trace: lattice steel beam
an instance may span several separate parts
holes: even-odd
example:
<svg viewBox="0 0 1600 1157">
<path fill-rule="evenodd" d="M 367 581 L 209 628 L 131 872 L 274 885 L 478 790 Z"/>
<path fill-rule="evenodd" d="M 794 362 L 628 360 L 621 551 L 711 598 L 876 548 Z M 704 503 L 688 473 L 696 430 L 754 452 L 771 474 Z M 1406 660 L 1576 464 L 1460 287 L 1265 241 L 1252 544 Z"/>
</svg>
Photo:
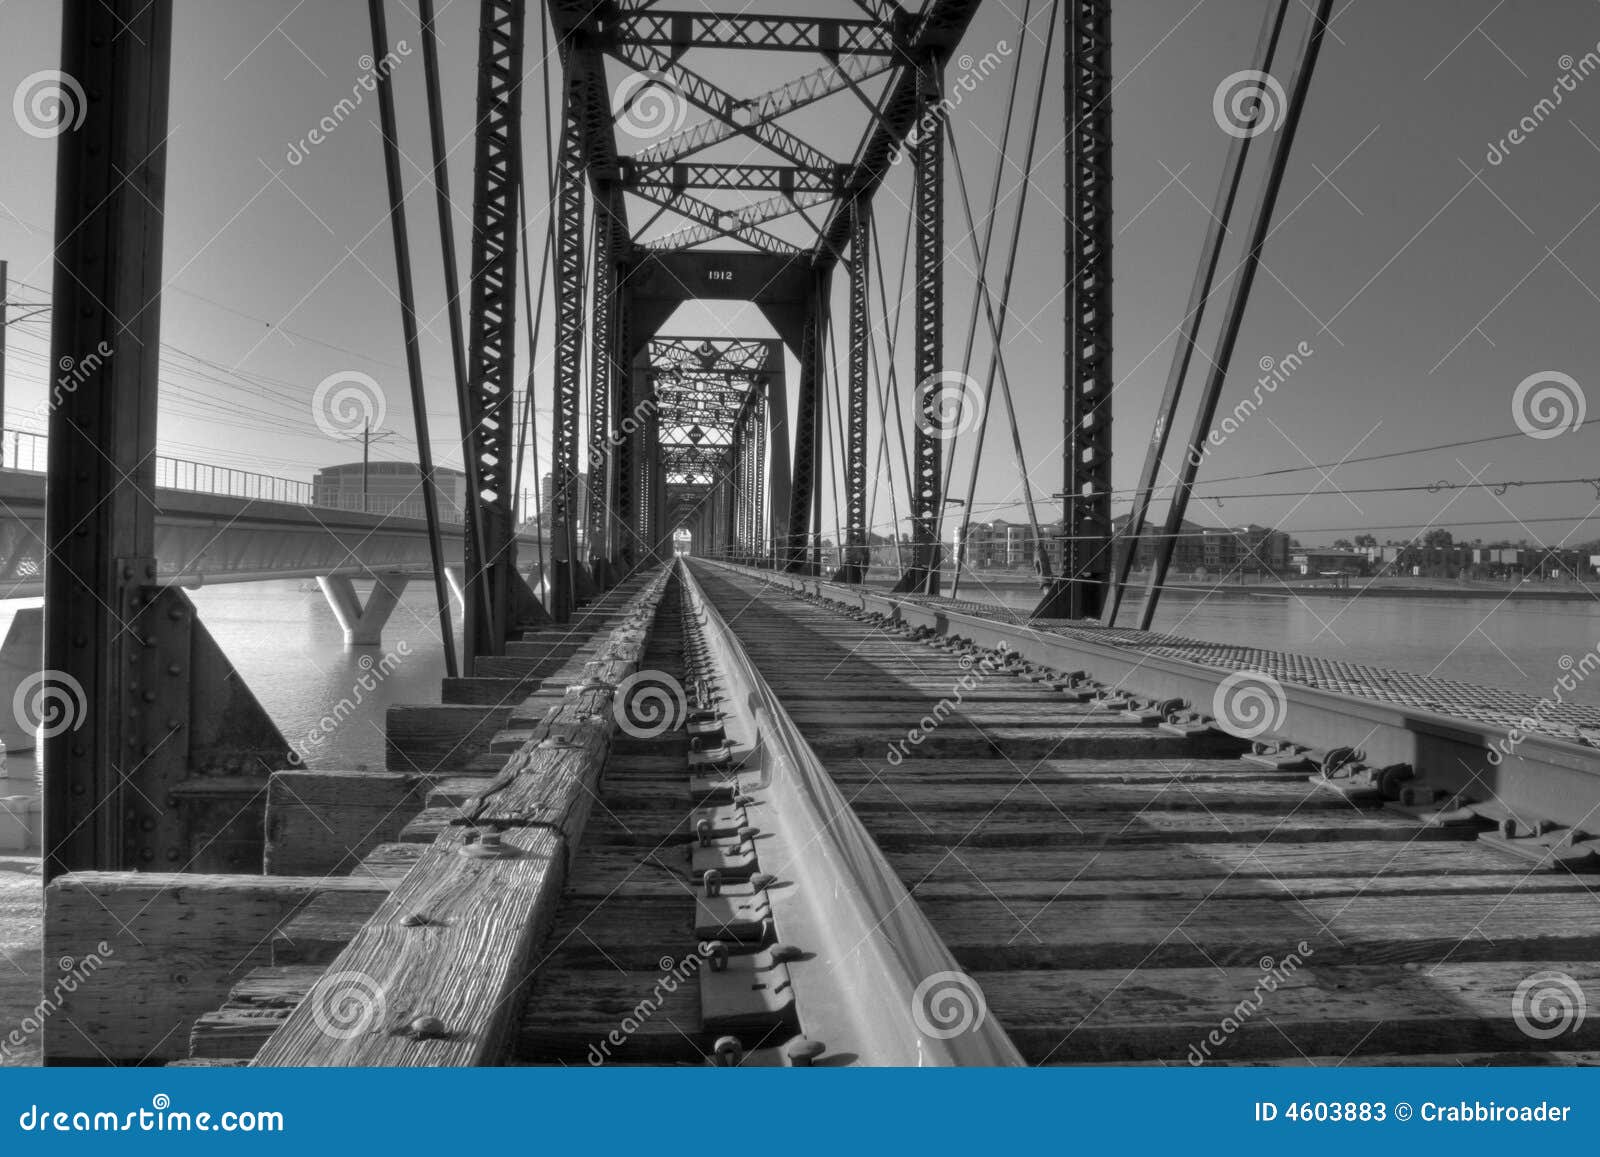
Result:
<svg viewBox="0 0 1600 1157">
<path fill-rule="evenodd" d="M 802 167 L 820 169 L 832 165 L 831 159 L 790 132 L 766 120 L 747 125 L 740 123 L 746 103 L 712 82 L 683 66 L 668 52 L 647 46 L 617 45 L 610 53 L 637 71 L 655 75 L 658 83 L 664 83 L 675 89 L 682 98 L 738 131 L 745 133 L 780 156 Z M 651 160 L 665 159 L 652 156 Z"/>
<path fill-rule="evenodd" d="M 641 150 L 632 158 L 637 161 L 660 164 L 682 160 L 710 146 L 742 134 L 758 140 L 757 129 L 807 105 L 861 84 L 898 66 L 894 61 L 867 57 L 845 57 L 814 72 L 807 74 L 754 98 L 733 100 L 727 114 L 715 111 L 710 119 L 696 123 Z"/>
<path fill-rule="evenodd" d="M 615 219 L 608 210 L 596 215 L 590 263 L 591 300 L 589 421 L 588 442 L 591 451 L 588 479 L 586 542 L 591 567 L 602 575 L 610 555 L 608 536 L 610 517 L 607 456 L 602 452 L 597 463 L 594 449 L 607 446 L 611 430 L 615 348 L 615 305 L 616 269 L 612 256 Z M 606 201 L 615 200 L 613 191 L 607 189 Z"/>
<path fill-rule="evenodd" d="M 643 247 L 652 250 L 685 250 L 723 236 L 733 236 L 745 229 L 752 229 L 763 223 L 801 212 L 806 208 L 829 202 L 833 199 L 833 192 L 797 193 L 790 196 L 779 196 L 739 208 L 719 211 L 716 225 L 707 224 L 687 226 L 642 243 Z"/>
<path fill-rule="evenodd" d="M 585 124 L 581 111 L 585 87 L 584 63 L 574 54 L 566 63 L 559 146 L 554 265 L 555 328 L 552 421 L 552 467 L 551 522 L 552 553 L 551 612 L 560 621 L 570 618 L 576 599 L 576 528 L 572 503 L 577 482 L 577 438 L 579 415 L 581 353 L 584 340 L 586 304 L 583 291 L 584 232 L 583 195 L 585 176 Z"/>
<path fill-rule="evenodd" d="M 1054 587 L 1036 612 L 1043 617 L 1096 618 L 1102 609 L 1111 567 L 1112 240 L 1112 233 L 1110 0 L 1071 0 L 1065 17 L 1067 37 L 1066 101 L 1070 116 L 1066 188 L 1068 209 L 1065 431 L 1063 580 Z"/>
<path fill-rule="evenodd" d="M 470 671 L 473 656 L 502 654 L 510 624 L 511 583 L 515 579 L 514 406 L 516 376 L 514 367 L 517 228 L 524 6 L 516 0 L 482 0 L 480 21 L 468 331 L 468 382 L 466 450 L 477 465 L 479 490 L 467 499 L 476 505 L 483 538 L 481 557 L 468 553 L 464 629 Z"/>
<path fill-rule="evenodd" d="M 711 236 L 722 236 L 743 242 L 762 252 L 783 256 L 801 253 L 799 248 L 755 225 L 747 225 L 739 221 L 734 214 L 684 192 L 661 195 L 649 186 L 634 190 L 641 197 L 696 221 L 711 231 Z"/>
<path fill-rule="evenodd" d="M 899 51 L 893 23 L 874 20 L 799 16 L 769 16 L 740 13 L 716 13 L 652 10 L 626 14 L 604 28 L 604 33 L 618 43 L 685 50 L 696 48 L 752 49 L 886 56 Z"/>
<path fill-rule="evenodd" d="M 809 546 L 818 450 L 817 428 L 823 324 L 821 294 L 814 291 L 807 308 L 799 354 L 799 378 L 787 541 L 784 548 L 783 569 L 792 572 L 811 573 L 813 568 L 809 556 Z"/>
<path fill-rule="evenodd" d="M 636 471 L 637 434 L 644 415 L 639 409 L 646 399 L 636 396 L 631 352 L 633 348 L 632 333 L 633 304 L 631 294 L 619 291 L 615 318 L 617 359 L 609 452 L 614 513 L 616 522 L 613 561 L 623 577 L 632 570 L 639 557 L 638 493 Z"/>
<path fill-rule="evenodd" d="M 847 521 L 846 556 L 842 559 L 846 582 L 864 582 L 870 555 L 867 520 L 867 440 L 869 344 L 871 337 L 869 310 L 869 280 L 871 217 L 870 201 L 858 198 L 853 205 L 850 261 L 846 457 L 845 466 Z"/>
<path fill-rule="evenodd" d="M 902 68 L 881 105 L 876 124 L 858 152 L 845 186 L 854 195 L 871 197 L 888 173 L 892 160 L 925 110 L 917 67 Z M 927 0 L 923 10 L 915 16 L 915 28 L 907 37 L 909 58 L 920 63 L 932 56 L 942 59 L 960 42 L 981 0 Z M 815 264 L 820 268 L 831 268 L 848 243 L 851 224 L 848 204 L 837 204 L 824 224 L 813 252 Z"/>
<path fill-rule="evenodd" d="M 943 158 L 944 112 L 938 59 L 930 57 L 920 72 L 923 117 L 909 143 L 913 165 L 913 200 L 915 267 L 914 369 L 916 418 L 913 455 L 912 528 L 912 564 L 905 581 L 910 591 L 938 595 L 940 588 L 941 545 L 937 537 L 942 503 L 941 451 L 944 423 L 940 408 L 946 399 L 942 381 L 943 291 Z"/>
<path fill-rule="evenodd" d="M 684 189 L 711 189 L 722 191 L 837 194 L 842 188 L 843 166 L 833 166 L 827 169 L 809 169 L 791 165 L 727 164 L 692 162 L 640 163 L 626 159 L 619 162 L 622 186 L 629 191 L 651 186 L 661 195 Z"/>
</svg>

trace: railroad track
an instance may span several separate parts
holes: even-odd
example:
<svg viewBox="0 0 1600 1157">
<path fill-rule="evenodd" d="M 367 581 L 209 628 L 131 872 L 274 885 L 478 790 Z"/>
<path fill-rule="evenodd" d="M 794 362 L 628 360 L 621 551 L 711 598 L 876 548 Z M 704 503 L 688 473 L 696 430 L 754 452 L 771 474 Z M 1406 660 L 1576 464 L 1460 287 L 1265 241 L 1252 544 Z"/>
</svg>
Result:
<svg viewBox="0 0 1600 1157">
<path fill-rule="evenodd" d="M 693 571 L 912 893 L 1028 1062 L 1533 1063 L 1585 1060 L 1600 1041 L 1574 1005 L 1600 978 L 1600 934 L 1592 876 L 1536 868 L 1477 839 L 1483 824 L 1428 824 L 1309 783 L 1306 769 L 1278 770 L 1241 757 L 1245 744 L 1214 731 L 1178 734 L 1065 693 L 990 655 L 957 653 L 729 569 L 695 563 Z"/>
<path fill-rule="evenodd" d="M 1342 793 L 1313 782 L 1300 758 L 1252 756 L 1250 744 L 1195 720 L 1168 727 L 1146 704 L 948 637 L 883 620 L 739 569 L 691 563 L 663 582 L 636 580 L 591 611 L 590 640 L 538 664 L 551 672 L 518 714 L 549 704 L 543 724 L 500 733 L 485 753 L 430 777 L 423 810 L 355 869 L 355 887 L 326 889 L 275 934 L 273 965 L 244 975 L 221 1010 L 196 1022 L 193 1064 L 257 1055 L 256 1063 L 728 1064 L 1252 1064 L 1591 1063 L 1600 1053 L 1581 1001 L 1600 979 L 1593 877 L 1512 857 L 1485 839 L 1486 820 L 1401 815 L 1373 793 Z M 539 864 L 461 868 L 462 848 L 488 834 Z M 349 977 L 382 1008 L 355 1032 L 329 1039 L 328 1024 L 352 997 Z M 542 804 L 511 806 L 504 794 L 532 790 Z"/>
</svg>

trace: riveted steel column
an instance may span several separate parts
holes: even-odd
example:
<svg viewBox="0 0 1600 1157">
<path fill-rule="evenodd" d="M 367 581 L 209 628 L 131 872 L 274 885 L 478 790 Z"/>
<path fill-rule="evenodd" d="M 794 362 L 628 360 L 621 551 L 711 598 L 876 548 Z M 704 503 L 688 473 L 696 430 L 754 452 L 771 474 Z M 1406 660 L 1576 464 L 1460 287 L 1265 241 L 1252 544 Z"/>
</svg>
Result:
<svg viewBox="0 0 1600 1157">
<path fill-rule="evenodd" d="M 799 354 L 799 380 L 789 501 L 789 519 L 782 563 L 784 569 L 791 572 L 812 573 L 811 540 L 813 509 L 813 491 L 816 480 L 819 445 L 817 434 L 820 394 L 822 329 L 820 293 L 813 292 L 808 300 Z"/>
<path fill-rule="evenodd" d="M 632 326 L 633 304 L 631 294 L 623 292 L 618 295 L 615 322 L 616 331 L 615 350 L 614 399 L 609 453 L 613 512 L 613 562 L 619 579 L 631 572 L 639 555 L 637 484 L 635 473 L 639 396 L 635 386 L 632 352 Z"/>
<path fill-rule="evenodd" d="M 583 247 L 584 123 L 580 110 L 583 95 L 577 54 L 573 54 L 566 67 L 558 161 L 554 271 L 555 324 L 552 435 L 551 589 L 552 615 L 561 622 L 570 618 L 576 601 L 577 533 L 575 503 L 578 469 L 577 441 L 579 421 L 581 354 L 584 340 L 586 304 L 583 291 Z"/>
<path fill-rule="evenodd" d="M 516 0 L 483 0 L 480 11 L 468 340 L 468 425 L 466 451 L 476 464 L 478 489 L 466 499 L 476 505 L 483 538 L 481 558 L 469 541 L 466 560 L 464 632 L 469 663 L 473 656 L 502 654 L 510 627 L 511 583 L 516 578 L 514 477 L 516 268 L 518 236 L 517 185 L 520 178 L 521 103 L 524 5 Z"/>
<path fill-rule="evenodd" d="M 596 585 L 604 589 L 608 583 L 610 505 L 608 479 L 612 386 L 614 375 L 615 268 L 612 259 L 612 220 L 604 207 L 595 218 L 590 268 L 592 324 L 590 333 L 589 452 L 588 491 L 586 510 L 586 539 L 588 560 Z M 608 193 L 597 199 L 609 205 L 612 197 Z"/>
<path fill-rule="evenodd" d="M 1112 162 L 1110 0 L 1071 0 L 1066 9 L 1066 105 L 1069 117 L 1066 197 L 1068 208 L 1064 508 L 1061 576 L 1034 612 L 1040 617 L 1098 618 L 1105 600 L 1111 566 L 1112 223 Z"/>
<path fill-rule="evenodd" d="M 140 823 L 155 824 L 165 799 L 140 800 L 141 752 L 164 739 L 143 703 L 144 642 L 135 631 L 145 588 L 155 580 L 155 461 L 163 230 L 172 10 L 170 0 L 67 0 L 63 15 L 62 70 L 88 99 L 79 103 L 63 92 L 58 155 L 51 365 L 93 367 L 73 389 L 55 388 L 50 399 L 45 572 L 45 673 L 34 694 L 55 709 L 44 717 L 44 873 L 139 867 Z"/>
<path fill-rule="evenodd" d="M 870 331 L 868 311 L 871 220 L 870 201 L 863 197 L 855 199 L 852 209 L 849 312 L 849 354 L 845 477 L 846 481 L 847 541 L 843 561 L 844 582 L 859 583 L 865 580 L 869 558 L 867 515 L 867 471 L 868 371 Z"/>
<path fill-rule="evenodd" d="M 943 331 L 943 146 L 945 113 L 942 104 L 942 79 L 939 61 L 931 59 L 922 65 L 920 93 L 924 113 L 913 131 L 915 263 L 915 425 L 912 497 L 912 561 L 909 586 L 913 592 L 937 595 L 940 590 L 940 546 L 938 534 L 942 501 L 941 439 L 944 422 L 941 409 L 944 402 L 942 341 Z"/>
</svg>

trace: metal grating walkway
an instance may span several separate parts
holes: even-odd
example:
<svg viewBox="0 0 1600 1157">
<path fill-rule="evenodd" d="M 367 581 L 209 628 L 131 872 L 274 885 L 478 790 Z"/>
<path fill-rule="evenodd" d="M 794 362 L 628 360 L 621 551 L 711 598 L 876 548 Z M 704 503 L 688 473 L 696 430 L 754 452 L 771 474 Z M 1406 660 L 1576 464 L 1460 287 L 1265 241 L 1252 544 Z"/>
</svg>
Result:
<svg viewBox="0 0 1600 1157">
<path fill-rule="evenodd" d="M 1124 628 L 1047 624 L 1000 605 L 927 596 L 904 597 L 909 601 L 984 617 L 1086 642 L 1115 646 L 1140 653 L 1184 660 L 1220 669 L 1258 671 L 1285 682 L 1428 711 L 1452 717 L 1559 738 L 1600 748 L 1600 707 L 1576 703 L 1559 703 L 1523 692 L 1425 676 L 1343 661 Z"/>
</svg>

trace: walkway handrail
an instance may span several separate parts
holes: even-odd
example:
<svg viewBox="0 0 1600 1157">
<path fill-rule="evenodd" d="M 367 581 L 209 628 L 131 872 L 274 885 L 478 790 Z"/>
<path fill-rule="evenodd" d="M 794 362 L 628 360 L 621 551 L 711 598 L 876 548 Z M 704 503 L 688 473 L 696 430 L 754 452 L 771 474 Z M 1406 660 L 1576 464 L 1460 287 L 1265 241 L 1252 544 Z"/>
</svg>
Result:
<svg viewBox="0 0 1600 1157">
<path fill-rule="evenodd" d="M 164 455 L 156 455 L 156 487 L 175 490 L 348 511 L 363 511 L 359 496 L 336 502 L 317 501 L 315 483 L 291 478 Z M 44 473 L 47 459 L 47 437 L 38 432 L 0 428 L 0 469 L 30 473 Z M 365 512 L 421 519 L 424 512 L 421 498 L 400 502 L 386 510 L 369 510 Z M 460 525 L 464 513 L 448 506 L 440 511 L 440 521 Z"/>
</svg>

